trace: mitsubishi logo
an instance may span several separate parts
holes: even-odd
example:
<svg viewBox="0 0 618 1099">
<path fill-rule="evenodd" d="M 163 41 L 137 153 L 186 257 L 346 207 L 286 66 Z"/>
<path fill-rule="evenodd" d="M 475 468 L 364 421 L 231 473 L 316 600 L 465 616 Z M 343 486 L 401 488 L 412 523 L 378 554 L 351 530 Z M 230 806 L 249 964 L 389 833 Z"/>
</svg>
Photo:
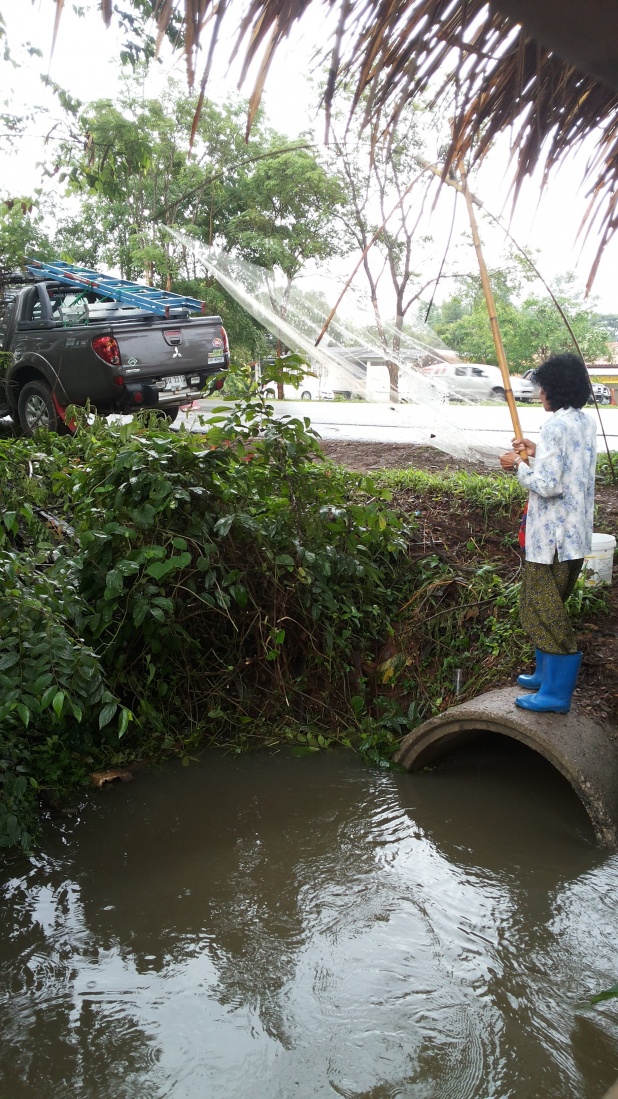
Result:
<svg viewBox="0 0 618 1099">
<path fill-rule="evenodd" d="M 174 351 L 173 358 L 179 357 L 181 358 L 182 356 L 177 346 L 176 348 L 175 346 Z"/>
</svg>

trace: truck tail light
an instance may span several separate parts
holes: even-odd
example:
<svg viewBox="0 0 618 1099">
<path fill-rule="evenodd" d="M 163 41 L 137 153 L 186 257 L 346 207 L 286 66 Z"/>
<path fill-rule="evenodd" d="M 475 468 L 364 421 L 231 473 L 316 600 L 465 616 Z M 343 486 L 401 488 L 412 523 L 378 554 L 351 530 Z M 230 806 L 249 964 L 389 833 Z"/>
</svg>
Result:
<svg viewBox="0 0 618 1099">
<path fill-rule="evenodd" d="M 220 332 L 221 330 L 221 335 L 223 342 L 223 347 L 224 353 L 229 353 L 229 342 L 227 334 L 225 328 L 221 325 Z"/>
<path fill-rule="evenodd" d="M 92 341 L 92 348 L 97 356 L 110 365 L 121 366 L 121 361 L 120 350 L 117 341 L 113 336 L 102 335 L 95 337 Z"/>
</svg>

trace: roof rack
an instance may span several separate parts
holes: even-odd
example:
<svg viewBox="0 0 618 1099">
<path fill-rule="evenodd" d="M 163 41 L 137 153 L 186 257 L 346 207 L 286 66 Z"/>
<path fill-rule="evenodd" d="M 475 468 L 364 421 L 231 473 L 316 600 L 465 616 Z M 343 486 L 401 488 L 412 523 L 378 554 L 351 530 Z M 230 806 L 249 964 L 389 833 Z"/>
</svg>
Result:
<svg viewBox="0 0 618 1099">
<path fill-rule="evenodd" d="M 85 290 L 95 290 L 115 301 L 136 306 L 160 316 L 168 318 L 171 311 L 184 310 L 206 314 L 206 303 L 200 300 L 117 278 L 83 267 L 57 260 L 46 263 L 36 260 L 28 260 L 25 266 L 27 272 L 31 275 L 53 280 L 65 285 L 73 286 Z"/>
</svg>

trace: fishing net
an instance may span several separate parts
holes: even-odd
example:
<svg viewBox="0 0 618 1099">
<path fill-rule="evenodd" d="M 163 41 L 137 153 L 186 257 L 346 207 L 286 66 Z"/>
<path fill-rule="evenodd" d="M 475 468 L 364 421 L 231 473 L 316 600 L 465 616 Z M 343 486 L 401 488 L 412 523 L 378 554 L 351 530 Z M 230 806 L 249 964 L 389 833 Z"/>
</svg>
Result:
<svg viewBox="0 0 618 1099">
<path fill-rule="evenodd" d="M 184 233 L 168 230 L 192 256 L 197 269 L 212 277 L 234 300 L 288 348 L 303 357 L 323 388 L 365 401 L 364 408 L 356 410 L 353 437 L 430 446 L 461 459 L 495 464 L 497 456 L 506 449 L 509 433 L 496 445 L 480 443 L 470 430 L 462 429 L 449 415 L 448 393 L 438 379 L 423 373 L 432 364 L 453 362 L 453 357 L 429 326 L 415 322 L 413 331 L 396 332 L 392 324 L 383 325 L 384 341 L 380 337 L 371 302 L 364 288 L 354 284 L 346 294 L 321 341 L 315 345 L 331 310 L 330 301 L 337 301 L 344 283 L 328 270 L 302 279 L 302 285 L 289 286 L 283 277 L 230 253 L 212 248 Z M 386 358 L 398 367 L 399 404 L 390 401 Z M 339 427 L 337 438 L 346 438 Z"/>
</svg>

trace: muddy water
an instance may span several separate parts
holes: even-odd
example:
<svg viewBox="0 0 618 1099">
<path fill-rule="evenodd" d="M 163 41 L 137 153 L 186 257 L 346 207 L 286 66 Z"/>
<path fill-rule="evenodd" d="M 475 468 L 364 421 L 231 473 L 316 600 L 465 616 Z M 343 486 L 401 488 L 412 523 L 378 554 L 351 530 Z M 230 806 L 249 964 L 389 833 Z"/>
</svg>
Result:
<svg viewBox="0 0 618 1099">
<path fill-rule="evenodd" d="M 599 1099 L 618 1073 L 618 1001 L 587 1011 L 577 1001 L 618 981 L 618 858 L 596 848 L 584 812 L 566 784 L 541 759 L 496 740 L 417 776 L 369 770 L 346 752 L 303 757 L 256 755 L 239 759 L 210 753 L 188 769 L 175 764 L 94 798 L 74 821 L 50 828 L 41 857 L 4 875 L 0 1087 L 2 1099 L 307 1099 L 318 1097 L 441 1099 Z"/>
</svg>

